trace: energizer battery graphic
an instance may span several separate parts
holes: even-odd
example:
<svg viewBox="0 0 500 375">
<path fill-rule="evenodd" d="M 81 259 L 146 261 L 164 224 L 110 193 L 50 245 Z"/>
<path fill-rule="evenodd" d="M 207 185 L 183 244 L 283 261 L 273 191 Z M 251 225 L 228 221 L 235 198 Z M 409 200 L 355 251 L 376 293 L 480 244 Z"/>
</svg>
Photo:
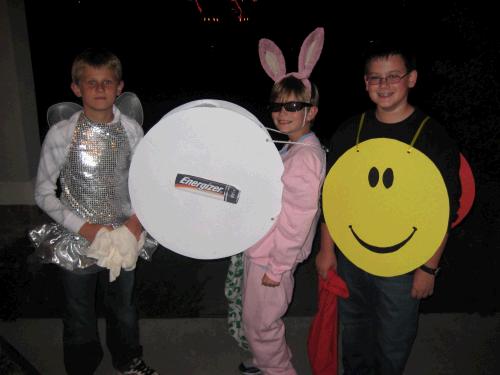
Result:
<svg viewBox="0 0 500 375">
<path fill-rule="evenodd" d="M 199 177 L 188 175 L 178 173 L 175 180 L 175 187 L 186 191 L 196 193 L 235 204 L 238 202 L 240 191 L 233 186 L 210 180 Z"/>
</svg>

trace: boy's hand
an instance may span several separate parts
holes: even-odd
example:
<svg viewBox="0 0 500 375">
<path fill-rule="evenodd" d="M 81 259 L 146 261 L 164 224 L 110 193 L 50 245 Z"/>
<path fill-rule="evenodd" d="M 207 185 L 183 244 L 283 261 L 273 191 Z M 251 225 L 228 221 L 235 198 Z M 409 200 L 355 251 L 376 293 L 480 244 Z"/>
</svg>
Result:
<svg viewBox="0 0 500 375">
<path fill-rule="evenodd" d="M 414 272 L 413 283 L 411 293 L 411 297 L 418 299 L 427 298 L 433 294 L 435 281 L 435 276 L 429 274 L 417 268 Z"/>
<path fill-rule="evenodd" d="M 318 274 L 324 279 L 328 278 L 327 277 L 328 272 L 332 267 L 336 272 L 337 266 L 337 261 L 336 256 L 334 250 L 334 243 L 331 237 L 328 229 L 325 223 L 320 223 L 320 249 L 315 259 L 315 263 Z"/>
<path fill-rule="evenodd" d="M 93 242 L 97 233 L 101 228 L 105 227 L 109 230 L 113 230 L 112 226 L 107 226 L 99 224 L 94 224 L 86 222 L 80 229 L 78 233 L 86 239 L 91 243 Z"/>
<path fill-rule="evenodd" d="M 321 248 L 317 255 L 315 259 L 316 269 L 318 273 L 323 279 L 327 278 L 328 271 L 332 268 L 336 271 L 337 267 L 337 260 L 335 254 L 333 250 L 329 248 Z"/>
<path fill-rule="evenodd" d="M 263 278 L 262 279 L 262 285 L 270 287 L 276 287 L 280 285 L 280 282 L 275 281 L 271 279 L 266 275 L 268 274 L 264 274 Z"/>
<path fill-rule="evenodd" d="M 143 230 L 142 226 L 139 221 L 139 220 L 135 214 L 134 213 L 124 224 L 135 237 L 137 241 L 138 239 L 139 241 L 142 232 Z"/>
</svg>

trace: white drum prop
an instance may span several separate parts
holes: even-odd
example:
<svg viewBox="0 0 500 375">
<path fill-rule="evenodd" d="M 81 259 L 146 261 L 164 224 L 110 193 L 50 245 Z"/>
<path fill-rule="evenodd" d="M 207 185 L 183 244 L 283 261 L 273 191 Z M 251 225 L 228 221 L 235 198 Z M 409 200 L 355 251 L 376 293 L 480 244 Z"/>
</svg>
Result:
<svg viewBox="0 0 500 375">
<path fill-rule="evenodd" d="M 167 113 L 157 124 L 152 127 L 138 145 L 132 160 L 129 178 L 129 189 L 132 205 L 144 228 L 163 246 L 179 254 L 198 259 L 214 259 L 231 256 L 245 250 L 263 237 L 273 225 L 281 209 L 283 163 L 278 151 L 266 129 L 252 113 L 237 105 L 226 101 L 205 99 L 187 103 Z"/>
</svg>

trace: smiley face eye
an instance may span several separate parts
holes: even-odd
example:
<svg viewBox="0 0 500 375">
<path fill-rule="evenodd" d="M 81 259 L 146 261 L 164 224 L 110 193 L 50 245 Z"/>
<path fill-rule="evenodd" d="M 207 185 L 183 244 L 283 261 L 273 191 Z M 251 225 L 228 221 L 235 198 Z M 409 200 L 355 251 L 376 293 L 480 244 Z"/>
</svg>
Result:
<svg viewBox="0 0 500 375">
<path fill-rule="evenodd" d="M 372 167 L 369 172 L 368 176 L 368 180 L 371 187 L 375 187 L 378 183 L 379 179 L 379 173 L 377 168 L 376 167 Z"/>
<path fill-rule="evenodd" d="M 390 188 L 392 185 L 394 180 L 394 176 L 393 171 L 391 168 L 387 168 L 384 172 L 382 177 L 383 183 L 386 188 Z"/>
<path fill-rule="evenodd" d="M 392 185 L 394 181 L 394 174 L 392 168 L 386 168 L 382 176 L 382 181 L 383 183 L 386 188 L 390 188 Z M 376 167 L 372 167 L 369 172 L 368 175 L 368 181 L 371 187 L 375 187 L 378 183 L 380 178 L 380 175 L 378 170 Z"/>
</svg>

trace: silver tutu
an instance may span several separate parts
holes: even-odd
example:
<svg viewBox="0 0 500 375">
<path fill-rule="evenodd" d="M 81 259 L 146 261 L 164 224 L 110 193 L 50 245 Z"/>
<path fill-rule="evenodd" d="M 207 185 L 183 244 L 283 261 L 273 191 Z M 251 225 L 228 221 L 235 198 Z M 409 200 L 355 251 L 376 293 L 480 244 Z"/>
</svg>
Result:
<svg viewBox="0 0 500 375">
<path fill-rule="evenodd" d="M 51 263 L 56 264 L 70 271 L 79 270 L 84 270 L 92 266 L 97 264 L 97 260 L 86 256 L 90 243 L 83 237 L 66 229 L 61 224 L 51 223 L 40 226 L 28 232 L 30 240 L 35 247 L 34 258 L 42 263 Z M 159 243 L 148 234 L 143 247 L 140 251 L 139 256 L 145 260 L 150 261 Z"/>
</svg>

